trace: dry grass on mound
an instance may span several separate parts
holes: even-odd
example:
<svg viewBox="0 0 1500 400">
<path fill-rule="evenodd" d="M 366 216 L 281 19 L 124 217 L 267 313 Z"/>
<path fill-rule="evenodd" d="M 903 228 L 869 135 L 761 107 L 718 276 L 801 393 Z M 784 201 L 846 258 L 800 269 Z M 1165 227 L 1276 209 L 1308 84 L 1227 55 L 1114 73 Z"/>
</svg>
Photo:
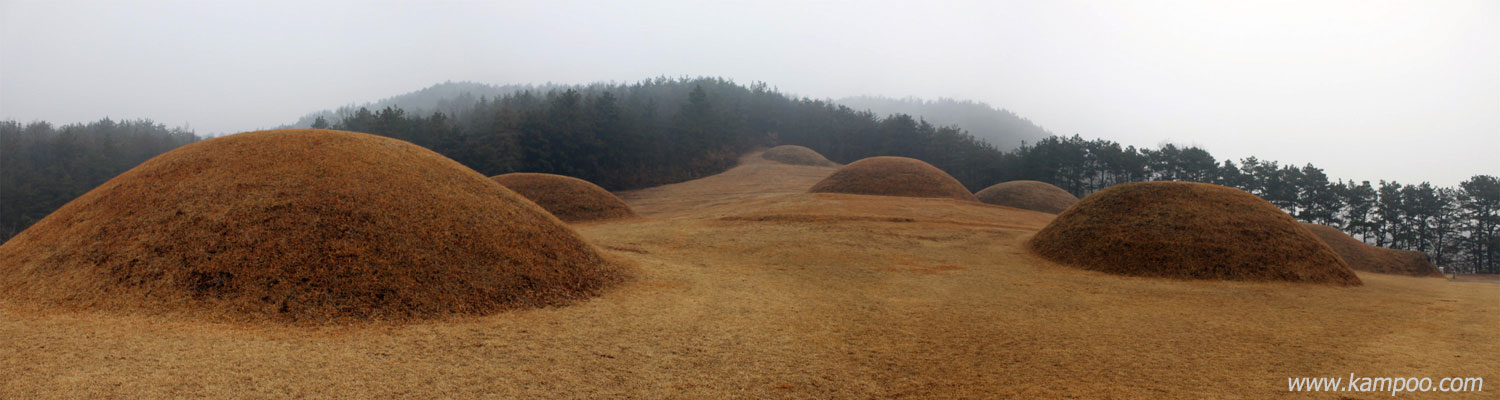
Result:
<svg viewBox="0 0 1500 400">
<path fill-rule="evenodd" d="M 783 163 L 795 165 L 822 166 L 836 166 L 837 164 L 829 160 L 819 153 L 809 148 L 795 145 L 781 145 L 769 149 L 762 153 L 762 157 L 766 159 Z"/>
<path fill-rule="evenodd" d="M 1443 277 L 1445 276 L 1439 268 L 1432 264 L 1428 255 L 1419 251 L 1395 249 L 1385 249 L 1389 252 L 1395 255 L 1399 265 L 1406 272 L 1396 272 L 1394 273 L 1422 277 Z"/>
<path fill-rule="evenodd" d="M 284 130 L 245 133 L 194 143 L 154 158 L 72 201 L 0 247 L 0 296 L 33 304 L 136 313 L 190 314 L 215 319 L 321 323 L 348 320 L 403 320 L 455 314 L 484 314 L 504 309 L 561 304 L 593 295 L 623 275 L 576 233 L 533 203 L 447 158 L 403 141 L 352 132 L 308 130 Z"/>
<path fill-rule="evenodd" d="M 1142 182 L 1116 185 L 1086 197 L 1060 215 L 1027 244 L 1033 251 L 1052 260 L 1088 269 L 1126 275 L 1194 279 L 1313 282 L 1335 285 L 1358 285 L 1362 282 L 1334 251 L 1287 214 L 1268 202 L 1241 190 L 1210 184 L 1182 182 Z"/>
<path fill-rule="evenodd" d="M 1444 275 L 1430 262 L 1424 253 L 1413 251 L 1389 249 L 1371 245 L 1356 239 L 1333 227 L 1319 224 L 1303 223 L 1306 228 L 1330 246 L 1353 269 L 1363 271 L 1424 277 L 1440 277 Z"/>
<path fill-rule="evenodd" d="M 975 195 L 979 201 L 989 204 L 999 205 L 1056 214 L 1060 213 L 1078 201 L 1077 197 L 1066 191 L 1053 185 L 1043 182 L 1028 180 L 1021 180 L 999 183 L 979 191 Z"/>
<path fill-rule="evenodd" d="M 863 159 L 847 165 L 813 186 L 808 192 L 815 193 L 839 193 L 915 197 L 949 198 L 963 200 L 976 201 L 975 196 L 957 180 L 945 172 L 931 165 L 919 160 L 903 157 L 879 156 Z"/>
<path fill-rule="evenodd" d="M 511 173 L 491 177 L 491 179 L 531 200 L 560 219 L 567 222 L 584 222 L 637 217 L 627 204 L 603 188 L 584 180 L 561 175 L 538 173 Z"/>
</svg>

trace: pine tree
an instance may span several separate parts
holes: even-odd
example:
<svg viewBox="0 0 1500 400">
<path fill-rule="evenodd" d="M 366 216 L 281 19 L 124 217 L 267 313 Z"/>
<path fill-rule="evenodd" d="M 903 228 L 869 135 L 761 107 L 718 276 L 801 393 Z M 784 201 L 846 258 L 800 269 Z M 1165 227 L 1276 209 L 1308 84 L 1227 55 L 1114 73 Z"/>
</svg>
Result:
<svg viewBox="0 0 1500 400">
<path fill-rule="evenodd" d="M 1297 193 L 1298 218 L 1304 221 L 1337 226 L 1340 222 L 1337 216 L 1340 205 L 1340 200 L 1323 171 L 1309 163 L 1304 166 L 1296 178 Z"/>
</svg>

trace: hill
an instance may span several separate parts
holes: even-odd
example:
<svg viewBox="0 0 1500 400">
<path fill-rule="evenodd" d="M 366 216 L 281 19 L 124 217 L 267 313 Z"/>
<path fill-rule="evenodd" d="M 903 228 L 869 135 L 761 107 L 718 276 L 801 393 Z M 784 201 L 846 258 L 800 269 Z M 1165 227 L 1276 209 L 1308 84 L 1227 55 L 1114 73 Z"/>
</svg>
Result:
<svg viewBox="0 0 1500 400">
<path fill-rule="evenodd" d="M 834 102 L 859 110 L 868 110 L 878 115 L 905 114 L 920 118 L 939 126 L 956 126 L 1002 150 L 1009 150 L 1019 147 L 1023 142 L 1034 143 L 1053 134 L 1049 131 L 1009 110 L 1001 109 L 982 102 L 944 98 L 925 100 L 913 97 L 895 98 L 872 96 L 858 96 L 839 99 Z"/>
<path fill-rule="evenodd" d="M 335 109 L 318 111 L 305 115 L 284 128 L 310 128 L 318 117 L 323 117 L 328 123 L 333 124 L 353 115 L 360 109 L 379 110 L 389 108 L 401 109 L 411 114 L 422 115 L 439 112 L 449 115 L 453 115 L 470 110 L 482 99 L 494 99 L 520 91 L 529 90 L 545 91 L 555 86 L 550 84 L 542 85 L 519 84 L 496 85 L 464 81 L 458 82 L 448 81 L 411 92 L 360 104 L 352 104 L 339 107 Z"/>
</svg>

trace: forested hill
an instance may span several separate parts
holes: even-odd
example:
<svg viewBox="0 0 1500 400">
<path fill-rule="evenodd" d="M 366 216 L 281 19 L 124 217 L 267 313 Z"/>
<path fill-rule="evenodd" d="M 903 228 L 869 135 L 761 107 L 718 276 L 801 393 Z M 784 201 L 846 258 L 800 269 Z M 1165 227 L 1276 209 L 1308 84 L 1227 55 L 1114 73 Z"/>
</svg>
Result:
<svg viewBox="0 0 1500 400">
<path fill-rule="evenodd" d="M 1010 150 L 1020 146 L 1023 142 L 1032 143 L 1052 135 L 1049 131 L 1010 111 L 997 108 L 982 102 L 944 98 L 929 101 L 911 97 L 899 99 L 875 96 L 857 96 L 834 100 L 835 104 L 847 106 L 856 111 L 869 111 L 879 118 L 895 114 L 905 114 L 937 126 L 955 126 L 1002 150 Z M 496 99 L 523 91 L 541 93 L 562 88 L 596 88 L 610 85 L 602 83 L 579 86 L 548 84 L 535 85 L 521 84 L 495 85 L 464 81 L 458 82 L 448 81 L 412 92 L 358 105 L 349 105 L 307 114 L 287 127 L 310 128 L 319 116 L 330 124 L 339 122 L 363 108 L 374 111 L 389 108 L 401 109 L 410 115 L 427 115 L 438 111 L 451 116 L 470 109 L 482 99 Z"/>
<path fill-rule="evenodd" d="M 553 173 L 578 177 L 612 190 L 639 188 L 692 179 L 723 171 L 735 163 L 739 155 L 755 147 L 786 143 L 814 147 L 832 160 L 845 163 L 875 155 L 897 155 L 923 159 L 947 170 L 973 189 L 1001 177 L 1004 153 L 954 127 L 938 127 L 901 114 L 882 118 L 825 101 L 790 97 L 769 89 L 766 84 L 740 85 L 722 78 L 658 78 L 631 84 L 605 83 L 523 91 L 491 99 L 480 99 L 473 107 L 454 113 L 414 114 L 398 108 L 360 109 L 342 120 L 316 125 L 395 137 L 428 147 L 488 175 L 517 171 Z"/>
<path fill-rule="evenodd" d="M 834 102 L 859 110 L 868 110 L 879 116 L 906 114 L 940 126 L 958 126 L 974 136 L 1004 150 L 1014 149 L 1024 143 L 1033 143 L 1052 134 L 1048 131 L 1011 111 L 996 108 L 986 103 L 973 101 L 962 101 L 946 98 L 930 101 L 909 97 L 900 99 L 868 96 L 840 98 Z"/>
<path fill-rule="evenodd" d="M 435 112 L 450 114 L 471 108 L 482 98 L 496 98 L 526 90 L 546 90 L 556 85 L 494 85 L 464 81 L 458 82 L 448 81 L 415 91 L 359 105 L 349 105 L 330 110 L 324 110 L 308 114 L 302 117 L 295 123 L 285 127 L 300 128 L 309 128 L 319 116 L 330 122 L 337 122 L 363 108 L 377 110 L 389 107 L 402 109 L 413 114 L 429 114 Z"/>
</svg>

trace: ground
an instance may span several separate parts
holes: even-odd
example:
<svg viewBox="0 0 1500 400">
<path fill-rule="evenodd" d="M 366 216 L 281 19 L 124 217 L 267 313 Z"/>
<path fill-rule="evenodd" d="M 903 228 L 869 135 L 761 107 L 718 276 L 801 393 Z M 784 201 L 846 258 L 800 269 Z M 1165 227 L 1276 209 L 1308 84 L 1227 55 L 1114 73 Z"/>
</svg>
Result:
<svg viewBox="0 0 1500 400">
<path fill-rule="evenodd" d="M 954 200 L 801 193 L 834 168 L 781 165 L 750 155 L 734 170 L 701 180 L 620 194 L 643 218 L 577 226 L 583 235 L 610 255 L 636 265 L 637 278 L 594 299 L 570 306 L 401 325 L 307 327 L 208 323 L 157 316 L 32 311 L 0 302 L 0 398 L 316 397 L 765 398 L 1257 398 L 1287 396 L 1286 378 L 1310 376 L 1485 377 L 1488 395 L 1500 390 L 1500 284 L 1360 273 L 1362 287 L 1130 278 L 1086 271 L 1037 259 L 1021 245 L 1053 217 L 1049 214 Z M 1312 397 L 1390 398 L 1388 393 L 1323 393 Z M 1432 394 L 1424 397 L 1465 398 L 1483 394 Z"/>
</svg>

